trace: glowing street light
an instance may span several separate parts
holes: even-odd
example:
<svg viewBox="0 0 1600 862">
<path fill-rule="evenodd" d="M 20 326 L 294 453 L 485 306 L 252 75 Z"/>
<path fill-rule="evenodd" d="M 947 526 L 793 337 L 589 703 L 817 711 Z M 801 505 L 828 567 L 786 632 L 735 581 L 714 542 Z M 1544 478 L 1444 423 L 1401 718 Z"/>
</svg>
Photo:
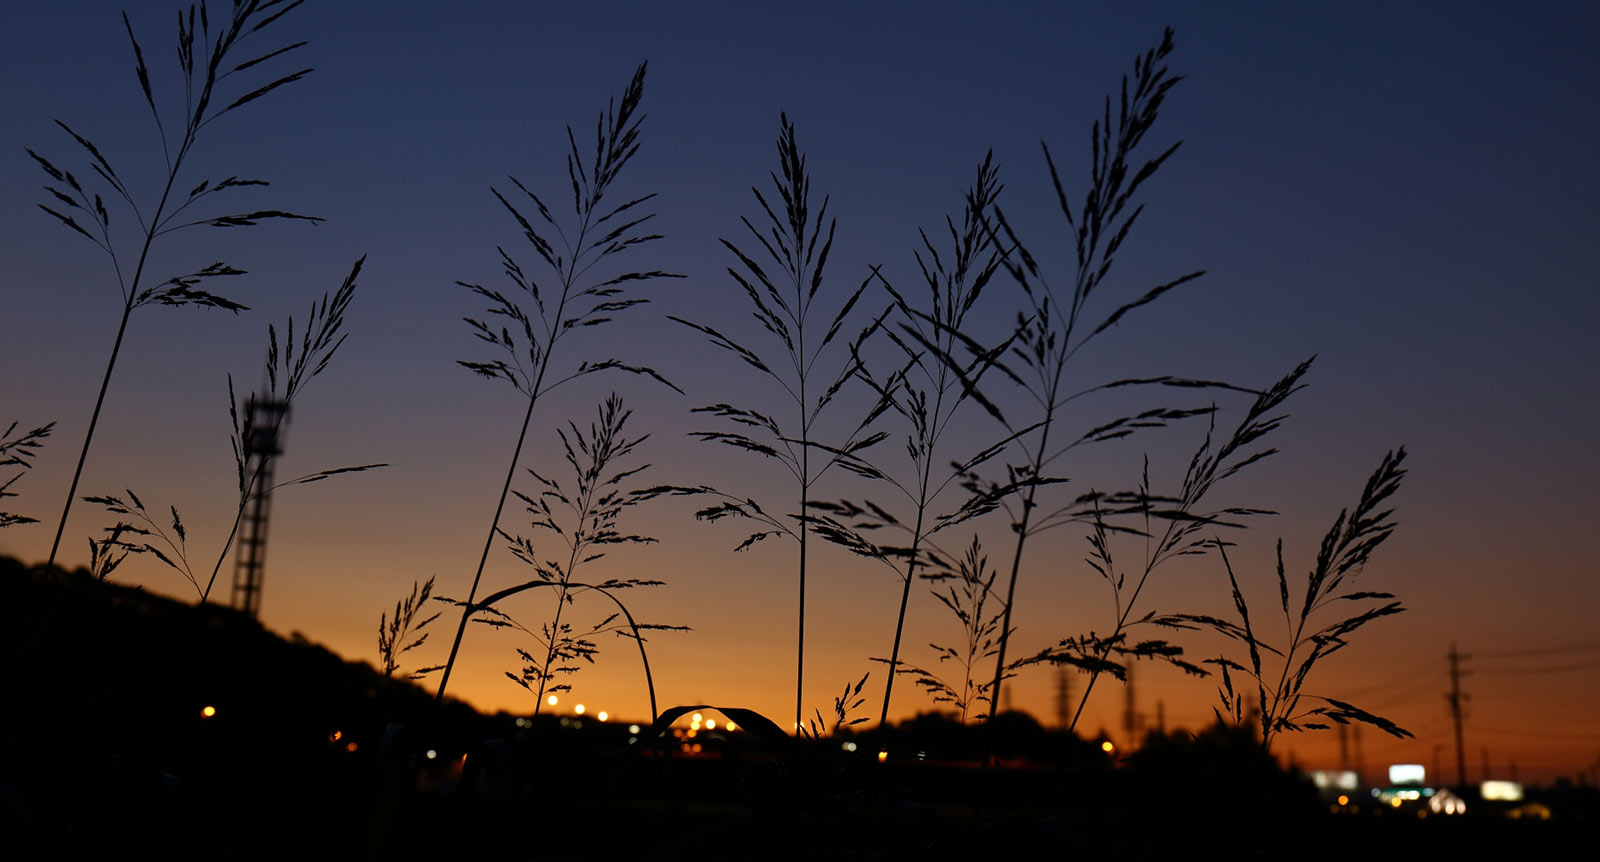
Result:
<svg viewBox="0 0 1600 862">
<path fill-rule="evenodd" d="M 215 707 L 211 705 L 207 705 L 202 708 L 201 713 L 202 717 L 208 719 L 214 717 L 217 711 Z"/>
<path fill-rule="evenodd" d="M 557 705 L 558 701 L 558 696 L 552 694 L 547 697 L 546 701 L 548 705 L 553 707 Z"/>
<path fill-rule="evenodd" d="M 608 713 L 605 711 L 600 711 L 597 715 L 598 721 L 604 722 L 608 720 Z"/>
<path fill-rule="evenodd" d="M 1101 743 L 1101 750 L 1106 753 L 1109 754 L 1114 753 L 1115 747 L 1111 741 L 1107 740 Z"/>
<path fill-rule="evenodd" d="M 578 715 L 583 715 L 585 712 L 585 706 L 582 704 L 577 704 L 574 708 L 574 712 Z"/>
</svg>

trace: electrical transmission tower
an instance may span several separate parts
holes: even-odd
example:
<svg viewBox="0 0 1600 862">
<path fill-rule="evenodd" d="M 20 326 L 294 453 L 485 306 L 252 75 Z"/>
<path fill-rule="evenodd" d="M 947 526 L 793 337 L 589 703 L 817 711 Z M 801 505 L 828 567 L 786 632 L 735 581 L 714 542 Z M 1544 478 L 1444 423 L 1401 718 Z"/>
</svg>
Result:
<svg viewBox="0 0 1600 862">
<path fill-rule="evenodd" d="M 1454 725 L 1454 736 L 1457 770 L 1457 787 L 1466 787 L 1464 744 L 1462 728 L 1463 716 L 1463 703 L 1471 697 L 1460 690 L 1461 677 L 1470 675 L 1470 671 L 1461 671 L 1460 663 L 1471 657 L 1457 651 L 1456 646 L 1452 643 L 1448 656 L 1450 683 L 1450 690 L 1445 697 L 1450 706 Z"/>
<path fill-rule="evenodd" d="M 257 618 L 259 614 L 266 556 L 274 459 L 282 453 L 282 427 L 286 421 L 287 403 L 277 400 L 251 399 L 249 433 L 245 441 L 246 475 L 255 477 L 255 493 L 249 502 L 236 551 L 231 601 L 233 607 Z"/>
</svg>

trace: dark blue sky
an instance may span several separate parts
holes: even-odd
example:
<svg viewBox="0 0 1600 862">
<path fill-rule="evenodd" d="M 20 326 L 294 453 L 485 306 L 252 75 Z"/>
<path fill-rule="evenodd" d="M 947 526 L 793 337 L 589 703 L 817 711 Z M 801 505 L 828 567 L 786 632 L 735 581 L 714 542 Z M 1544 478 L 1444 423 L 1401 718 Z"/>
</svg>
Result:
<svg viewBox="0 0 1600 862">
<path fill-rule="evenodd" d="M 231 486 L 222 374 L 254 379 L 265 327 L 333 286 L 358 254 L 370 255 L 345 350 L 300 405 L 289 456 L 305 469 L 378 459 L 395 464 L 386 472 L 305 489 L 281 505 L 265 619 L 368 658 L 371 619 L 415 578 L 466 579 L 519 414 L 509 395 L 454 366 L 476 350 L 458 318 L 478 308 L 453 282 L 498 279 L 494 246 L 520 240 L 487 189 L 509 174 L 560 197 L 565 123 L 584 131 L 641 60 L 649 61 L 642 151 L 627 171 L 631 190 L 656 191 L 661 233 L 650 262 L 683 274 L 636 317 L 598 333 L 594 353 L 652 362 L 688 389 L 688 398 L 619 382 L 652 424 L 671 481 L 703 481 L 724 459 L 684 441 L 688 407 L 748 390 L 712 350 L 658 315 L 697 314 L 736 328 L 748 323 L 716 237 L 734 235 L 770 169 L 780 110 L 796 123 L 817 194 L 830 193 L 840 232 L 830 269 L 842 290 L 879 262 L 892 277 L 911 279 L 915 227 L 939 224 L 989 147 L 1002 165 L 1003 203 L 1051 272 L 1065 275 L 1071 262 L 1038 145 L 1047 140 L 1075 195 L 1087 177 L 1087 125 L 1132 58 L 1174 27 L 1179 85 L 1153 135 L 1186 143 L 1148 188 L 1149 209 L 1116 272 L 1125 293 L 1197 268 L 1210 274 L 1125 324 L 1084 369 L 1085 380 L 1165 372 L 1264 384 L 1313 352 L 1320 357 L 1273 463 L 1239 490 L 1286 514 L 1251 538 L 1264 554 L 1279 531 L 1308 561 L 1317 535 L 1386 450 L 1403 443 L 1413 452 L 1396 537 L 1374 564 L 1413 608 L 1338 672 L 1356 680 L 1396 650 L 1441 657 L 1451 638 L 1483 651 L 1585 640 L 1599 596 L 1587 544 L 1600 481 L 1594 449 L 1600 304 L 1591 256 L 1599 229 L 1598 13 L 1591 4 L 1367 4 L 1306 8 L 1301 4 L 1005 4 L 792 4 L 781 12 L 748 4 L 310 3 L 281 21 L 265 48 L 306 37 L 311 43 L 268 70 L 316 66 L 315 74 L 223 119 L 202 138 L 193 176 L 259 176 L 275 183 L 238 200 L 318 214 L 328 222 L 174 237 L 155 258 L 164 270 L 222 258 L 252 272 L 234 288 L 251 315 L 146 308 L 136 317 L 83 487 L 90 494 L 127 486 L 187 509 L 200 527 Z M 95 139 L 149 197 L 161 164 L 115 3 L 61 2 L 8 10 L 0 32 L 1 188 L 0 423 L 60 422 L 18 505 L 48 523 L 0 533 L 0 551 L 42 559 L 117 319 L 107 261 L 35 208 L 43 176 L 22 148 L 78 164 L 54 117 Z M 667 652 L 679 697 L 747 698 L 779 716 L 784 682 L 792 600 L 786 576 L 727 574 L 731 566 L 777 564 L 727 555 L 730 537 L 664 508 L 655 522 L 686 537 L 651 560 L 675 578 L 660 607 L 701 630 Z M 817 593 L 820 625 L 871 627 L 873 635 L 842 636 L 818 662 L 817 699 L 877 653 L 894 586 L 870 574 Z M 1099 620 L 1098 591 L 1042 578 L 1022 633 L 1042 643 Z M 171 10 L 162 2 L 128 4 L 160 93 L 173 94 Z M 515 705 L 520 691 L 499 680 L 505 645 L 481 652 L 462 692 L 488 706 Z M 1523 691 L 1491 691 L 1489 673 L 1477 701 L 1485 726 L 1511 730 Z M 1222 603 L 1214 568 L 1200 566 L 1170 593 L 1173 603 Z M 607 383 L 562 400 L 529 440 L 549 440 L 556 417 L 586 417 Z M 1209 688 L 1170 681 L 1184 720 L 1203 721 Z M 1048 679 L 1019 682 L 1018 705 L 1048 712 Z M 1436 697 L 1396 705 L 1397 719 L 1436 723 Z M 74 554 L 101 517 L 83 507 L 67 526 Z M 587 684 L 622 692 L 633 677 L 601 667 Z M 133 568 L 127 578 L 178 593 L 165 571 Z M 1592 675 L 1541 677 L 1565 690 L 1599 690 Z M 934 640 L 943 621 L 929 602 L 913 612 Z M 730 649 L 744 652 L 753 669 L 717 664 Z M 1056 555 L 1081 556 L 1079 537 L 1062 537 Z M 986 313 L 1002 325 L 1016 309 L 1000 300 Z M 1548 709 L 1595 715 L 1593 700 Z M 1151 438 L 1159 454 L 1194 445 Z M 1565 754 L 1526 754 L 1553 769 Z M 1513 733 L 1483 744 L 1526 744 Z M 840 609 L 864 593 L 872 607 Z"/>
</svg>

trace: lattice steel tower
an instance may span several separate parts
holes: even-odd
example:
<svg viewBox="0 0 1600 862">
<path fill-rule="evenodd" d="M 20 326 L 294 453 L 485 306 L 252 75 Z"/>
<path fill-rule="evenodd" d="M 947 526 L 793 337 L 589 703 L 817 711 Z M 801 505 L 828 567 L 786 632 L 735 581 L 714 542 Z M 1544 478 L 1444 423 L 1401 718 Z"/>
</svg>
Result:
<svg viewBox="0 0 1600 862">
<path fill-rule="evenodd" d="M 276 457 L 282 454 L 283 428 L 286 423 L 287 402 L 261 399 L 251 401 L 251 432 L 246 443 L 246 476 L 255 476 L 255 494 L 249 502 L 236 551 L 231 605 L 255 618 L 259 614 L 266 556 L 274 462 Z"/>
</svg>

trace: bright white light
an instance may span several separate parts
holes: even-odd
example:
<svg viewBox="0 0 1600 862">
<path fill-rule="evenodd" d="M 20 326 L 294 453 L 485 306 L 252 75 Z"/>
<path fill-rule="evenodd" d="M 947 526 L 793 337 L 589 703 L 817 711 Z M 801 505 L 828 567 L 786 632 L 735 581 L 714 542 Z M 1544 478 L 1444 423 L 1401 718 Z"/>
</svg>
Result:
<svg viewBox="0 0 1600 862">
<path fill-rule="evenodd" d="M 604 722 L 608 720 L 608 714 L 606 711 L 602 711 L 597 714 L 598 721 Z"/>
<path fill-rule="evenodd" d="M 725 731 L 732 732 L 737 730 L 736 724 L 732 721 L 727 721 L 725 727 Z"/>
<path fill-rule="evenodd" d="M 1425 768 L 1419 764 L 1394 764 L 1388 767 L 1389 782 L 1394 785 L 1405 784 L 1422 784 L 1425 780 Z"/>
<path fill-rule="evenodd" d="M 695 713 L 692 717 L 692 722 L 697 724 L 702 723 L 703 719 L 701 713 Z"/>
<path fill-rule="evenodd" d="M 639 725 L 635 724 L 631 724 L 628 729 L 630 734 L 636 734 L 640 733 L 641 729 Z"/>
<path fill-rule="evenodd" d="M 202 708 L 201 713 L 203 718 L 211 718 L 215 716 L 216 711 L 215 706 L 207 705 Z"/>
<path fill-rule="evenodd" d="M 579 715 L 583 715 L 585 712 L 585 706 L 582 704 L 577 704 L 574 708 L 574 712 Z"/>
<path fill-rule="evenodd" d="M 1314 785 L 1320 789 L 1327 789 L 1334 788 L 1347 791 L 1359 789 L 1359 775 L 1355 771 L 1343 770 L 1317 770 L 1310 773 Z"/>
<path fill-rule="evenodd" d="M 1464 801 L 1447 790 L 1441 790 L 1439 793 L 1430 798 L 1428 805 L 1430 811 L 1436 814 L 1444 814 L 1448 815 L 1465 814 L 1466 806 Z"/>
<path fill-rule="evenodd" d="M 427 759 L 432 760 L 436 759 L 438 755 L 436 750 L 430 749 L 426 751 L 425 755 Z"/>
<path fill-rule="evenodd" d="M 1481 783 L 1480 788 L 1482 798 L 1487 801 L 1521 801 L 1524 796 L 1523 786 L 1518 782 L 1498 780 L 1488 780 Z"/>
<path fill-rule="evenodd" d="M 556 706 L 558 703 L 558 697 L 553 694 L 547 697 L 546 701 L 547 705 L 552 706 Z"/>
<path fill-rule="evenodd" d="M 852 741 L 843 743 L 842 747 L 845 752 L 853 752 L 857 750 L 857 744 Z"/>
<path fill-rule="evenodd" d="M 708 720 L 705 725 L 708 730 L 716 730 L 716 720 Z"/>
</svg>

